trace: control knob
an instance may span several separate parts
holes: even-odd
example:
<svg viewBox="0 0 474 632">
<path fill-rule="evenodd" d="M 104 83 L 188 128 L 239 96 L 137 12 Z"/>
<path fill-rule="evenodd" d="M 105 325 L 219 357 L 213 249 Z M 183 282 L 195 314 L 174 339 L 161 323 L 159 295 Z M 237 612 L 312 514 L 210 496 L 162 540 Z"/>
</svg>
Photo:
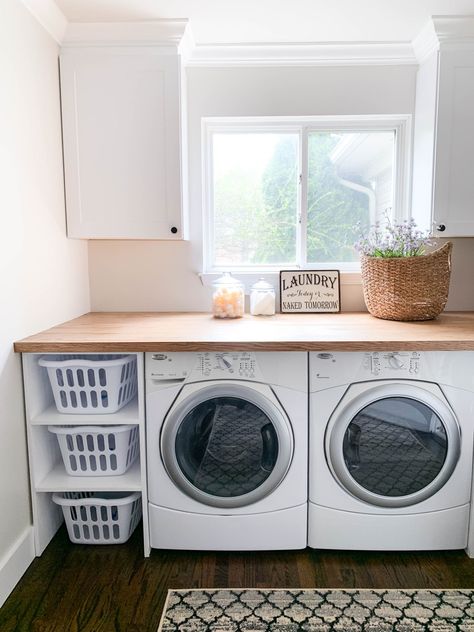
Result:
<svg viewBox="0 0 474 632">
<path fill-rule="evenodd" d="M 230 369 L 232 367 L 233 361 L 233 357 L 228 354 L 223 354 L 221 357 L 223 363 L 226 368 Z"/>
<path fill-rule="evenodd" d="M 390 368 L 397 369 L 403 368 L 403 364 L 401 360 L 394 354 L 388 356 L 388 360 Z"/>
</svg>

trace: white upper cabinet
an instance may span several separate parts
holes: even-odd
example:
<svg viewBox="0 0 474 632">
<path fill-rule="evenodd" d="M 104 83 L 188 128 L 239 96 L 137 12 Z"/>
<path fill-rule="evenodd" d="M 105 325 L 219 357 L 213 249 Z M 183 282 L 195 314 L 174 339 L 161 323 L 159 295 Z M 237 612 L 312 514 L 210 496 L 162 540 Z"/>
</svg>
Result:
<svg viewBox="0 0 474 632">
<path fill-rule="evenodd" d="M 140 45 L 98 45 L 94 42 L 89 45 L 69 45 L 62 49 L 60 60 L 66 200 L 68 236 L 73 238 L 134 239 L 184 239 L 181 153 L 182 142 L 181 79 L 181 59 L 176 47 Z"/>
<path fill-rule="evenodd" d="M 439 86 L 437 118 L 436 151 L 433 209 L 434 234 L 450 236 L 474 236 L 474 179 L 473 175 L 474 121 L 474 50 L 472 51 L 448 51 L 440 53 L 439 68 Z M 445 231 L 440 230 L 445 225 Z"/>
<path fill-rule="evenodd" d="M 413 188 L 412 205 L 413 217 L 422 228 L 431 228 L 433 235 L 443 237 L 474 236 L 474 187 L 473 166 L 474 128 L 474 19 L 469 17 L 464 19 L 434 18 L 434 29 L 438 39 L 437 49 L 424 59 L 419 68 L 417 83 L 414 144 Z"/>
</svg>

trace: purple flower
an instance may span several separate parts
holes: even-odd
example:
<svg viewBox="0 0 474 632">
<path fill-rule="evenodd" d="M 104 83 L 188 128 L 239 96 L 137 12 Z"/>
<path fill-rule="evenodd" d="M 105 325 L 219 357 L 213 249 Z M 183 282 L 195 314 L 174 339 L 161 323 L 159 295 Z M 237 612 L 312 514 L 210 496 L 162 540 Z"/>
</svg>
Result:
<svg viewBox="0 0 474 632">
<path fill-rule="evenodd" d="M 418 256 L 424 254 L 425 248 L 433 243 L 428 234 L 417 229 L 415 221 L 411 219 L 400 222 L 392 222 L 387 214 L 384 228 L 377 222 L 371 226 L 369 233 L 365 235 L 361 235 L 355 246 L 356 250 L 368 256 L 383 257 L 385 258 Z M 360 225 L 358 228 L 360 233 Z"/>
</svg>

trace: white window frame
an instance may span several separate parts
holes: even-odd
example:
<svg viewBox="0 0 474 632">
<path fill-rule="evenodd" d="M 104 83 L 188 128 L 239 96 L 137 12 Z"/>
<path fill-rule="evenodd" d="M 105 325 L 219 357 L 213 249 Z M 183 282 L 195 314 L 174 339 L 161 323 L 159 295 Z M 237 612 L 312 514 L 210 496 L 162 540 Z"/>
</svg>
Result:
<svg viewBox="0 0 474 632">
<path fill-rule="evenodd" d="M 280 117 L 208 117 L 202 119 L 202 187 L 203 195 L 202 206 L 203 210 L 202 221 L 203 228 L 202 277 L 204 284 L 224 271 L 229 271 L 251 282 L 256 275 L 267 274 L 274 274 L 285 267 L 280 265 L 250 266 L 212 266 L 213 226 L 213 171 L 212 138 L 214 133 L 272 133 L 295 133 L 299 135 L 299 153 L 298 162 L 299 184 L 297 196 L 299 228 L 297 232 L 296 255 L 296 265 L 285 266 L 289 269 L 322 269 L 326 268 L 337 269 L 349 273 L 360 273 L 360 262 L 334 262 L 306 263 L 307 190 L 308 180 L 308 135 L 312 132 L 329 130 L 359 133 L 365 131 L 395 131 L 393 198 L 393 218 L 397 220 L 408 219 L 410 215 L 411 119 L 411 115 L 346 115 L 340 116 Z M 348 282 L 358 282 L 353 279 Z"/>
</svg>

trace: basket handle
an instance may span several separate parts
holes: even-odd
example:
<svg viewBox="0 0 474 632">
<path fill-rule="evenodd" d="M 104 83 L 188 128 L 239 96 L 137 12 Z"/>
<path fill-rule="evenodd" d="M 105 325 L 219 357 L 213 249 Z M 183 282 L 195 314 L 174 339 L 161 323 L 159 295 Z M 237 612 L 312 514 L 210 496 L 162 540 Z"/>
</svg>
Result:
<svg viewBox="0 0 474 632">
<path fill-rule="evenodd" d="M 60 493 L 53 493 L 53 501 L 57 504 L 63 506 L 76 506 L 80 505 L 89 506 L 95 505 L 114 506 L 122 506 L 137 501 L 141 496 L 141 492 L 136 491 L 122 498 L 115 498 L 109 499 L 98 496 L 94 496 L 87 498 L 68 499 L 63 497 Z"/>
<path fill-rule="evenodd" d="M 93 435 L 102 434 L 106 434 L 127 432 L 138 425 L 136 424 L 106 425 L 108 424 L 100 425 L 82 425 L 84 426 L 60 424 L 62 425 L 48 425 L 48 431 L 55 434 L 74 434 L 85 433 Z"/>
<path fill-rule="evenodd" d="M 448 242 L 444 245 L 447 247 L 448 253 L 448 267 L 449 271 L 451 271 L 452 263 L 452 256 L 453 244 L 452 242 Z"/>
<path fill-rule="evenodd" d="M 448 266 L 448 270 L 451 271 L 451 264 L 453 244 L 452 242 L 448 241 L 439 248 L 428 255 L 434 258 L 447 258 Z"/>
<path fill-rule="evenodd" d="M 51 360 L 48 355 L 41 356 L 37 363 L 41 366 L 48 368 L 64 368 L 73 367 L 82 368 L 82 367 L 98 369 L 120 366 L 132 361 L 134 361 L 129 359 L 135 354 L 128 354 L 118 359 L 113 359 L 91 360 L 80 358 L 67 359 L 68 354 L 64 354 L 65 359 L 59 360 Z"/>
</svg>

